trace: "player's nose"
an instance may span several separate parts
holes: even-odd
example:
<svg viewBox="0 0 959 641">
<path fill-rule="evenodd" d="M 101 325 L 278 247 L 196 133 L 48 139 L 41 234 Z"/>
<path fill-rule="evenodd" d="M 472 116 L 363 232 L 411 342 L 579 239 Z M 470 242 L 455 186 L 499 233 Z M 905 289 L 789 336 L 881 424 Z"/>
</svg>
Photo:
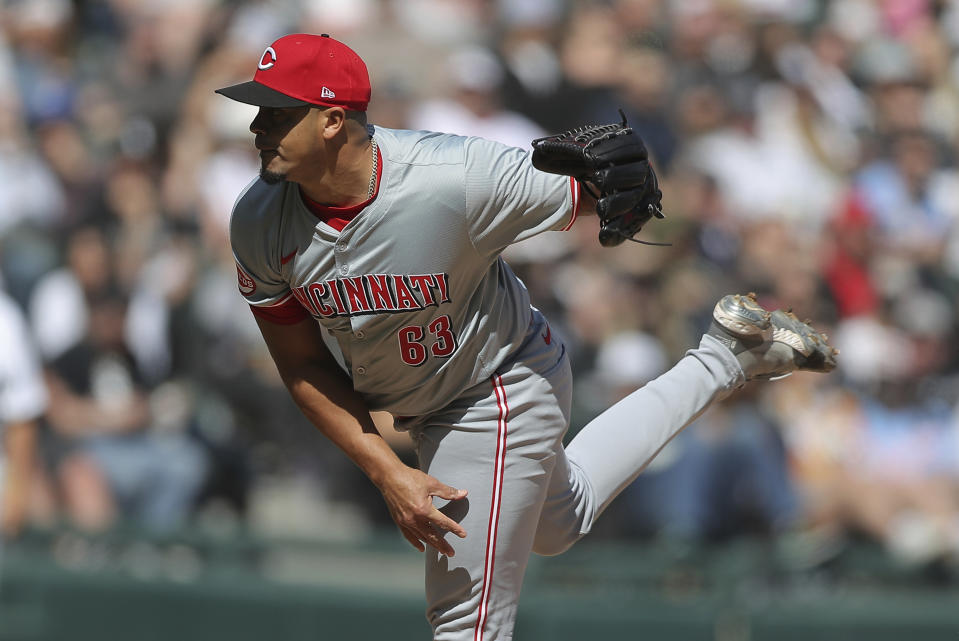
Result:
<svg viewBox="0 0 959 641">
<path fill-rule="evenodd" d="M 265 133 L 264 116 L 264 111 L 262 108 L 258 110 L 257 114 L 251 122 L 249 128 L 252 134 L 261 134 Z"/>
</svg>

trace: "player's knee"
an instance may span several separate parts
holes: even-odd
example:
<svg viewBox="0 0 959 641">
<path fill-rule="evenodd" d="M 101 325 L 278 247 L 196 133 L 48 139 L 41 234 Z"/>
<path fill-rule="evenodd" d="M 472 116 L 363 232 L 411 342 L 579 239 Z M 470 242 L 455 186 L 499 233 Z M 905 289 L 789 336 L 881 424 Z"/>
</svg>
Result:
<svg viewBox="0 0 959 641">
<path fill-rule="evenodd" d="M 573 536 L 567 533 L 552 532 L 541 534 L 538 533 L 533 546 L 533 552 L 542 556 L 553 556 L 561 554 L 567 550 L 580 538 L 579 534 Z"/>
</svg>

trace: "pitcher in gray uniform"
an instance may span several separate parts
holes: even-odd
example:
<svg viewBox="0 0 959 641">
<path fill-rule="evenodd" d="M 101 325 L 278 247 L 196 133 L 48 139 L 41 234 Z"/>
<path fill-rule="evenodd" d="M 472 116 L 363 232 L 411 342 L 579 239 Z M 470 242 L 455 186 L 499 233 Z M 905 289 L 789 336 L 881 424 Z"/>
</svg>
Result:
<svg viewBox="0 0 959 641">
<path fill-rule="evenodd" d="M 571 402 L 570 367 L 566 351 L 500 254 L 509 245 L 548 230 L 568 230 L 591 206 L 576 180 L 534 170 L 528 152 L 477 138 L 379 128 L 365 122 L 371 86 L 365 64 L 353 50 L 328 36 L 297 34 L 282 37 L 264 50 L 252 81 L 217 90 L 227 97 L 260 107 L 250 127 L 261 156 L 261 172 L 236 201 L 230 226 L 240 291 L 249 303 L 285 385 L 306 416 L 368 475 L 381 492 L 397 526 L 413 546 L 426 553 L 427 616 L 437 640 L 511 639 L 519 593 L 530 553 L 558 554 L 586 534 L 605 507 L 678 432 L 709 405 L 750 379 L 786 374 L 798 368 L 826 371 L 834 366 L 833 351 L 818 332 L 787 314 L 766 312 L 749 296 L 725 296 L 716 306 L 713 325 L 703 340 L 668 372 L 603 413 L 563 449 Z M 393 413 L 397 429 L 409 430 L 417 447 L 419 470 L 404 465 L 378 433 L 368 413 L 376 409 Z"/>
</svg>

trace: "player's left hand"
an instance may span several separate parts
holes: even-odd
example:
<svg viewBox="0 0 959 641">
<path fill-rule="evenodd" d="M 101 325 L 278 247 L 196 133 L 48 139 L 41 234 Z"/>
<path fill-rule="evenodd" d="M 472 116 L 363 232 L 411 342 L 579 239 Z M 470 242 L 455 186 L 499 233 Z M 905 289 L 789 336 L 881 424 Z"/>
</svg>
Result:
<svg viewBox="0 0 959 641">
<path fill-rule="evenodd" d="M 662 196 L 656 175 L 649 161 L 646 146 L 638 134 L 629 126 L 624 114 L 621 123 L 585 126 L 562 133 L 533 140 L 532 164 L 541 171 L 575 177 L 583 187 L 596 201 L 596 211 L 600 220 L 599 242 L 604 246 L 616 246 L 627 240 L 648 244 L 660 244 L 633 238 L 650 218 L 664 218 L 661 204 Z"/>
<path fill-rule="evenodd" d="M 398 473 L 394 473 L 380 487 L 392 517 L 406 539 L 421 552 L 425 551 L 425 545 L 429 545 L 445 555 L 452 557 L 455 553 L 452 547 L 444 538 L 445 532 L 450 532 L 461 538 L 466 538 L 466 531 L 461 525 L 437 509 L 433 503 L 433 497 L 449 500 L 458 500 L 466 497 L 468 491 L 453 488 L 426 474 L 419 470 L 403 466 Z"/>
</svg>

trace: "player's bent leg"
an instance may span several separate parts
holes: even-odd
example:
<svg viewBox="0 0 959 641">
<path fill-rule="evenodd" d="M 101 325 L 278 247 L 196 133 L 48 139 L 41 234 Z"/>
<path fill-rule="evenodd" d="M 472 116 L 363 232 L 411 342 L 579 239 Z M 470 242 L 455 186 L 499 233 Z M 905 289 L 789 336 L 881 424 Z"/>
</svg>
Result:
<svg viewBox="0 0 959 641">
<path fill-rule="evenodd" d="M 558 555 L 565 551 L 590 530 L 598 513 L 598 504 L 587 474 L 570 461 L 561 445 L 556 454 L 556 459 L 534 539 L 533 552 L 545 556 Z"/>
<path fill-rule="evenodd" d="M 670 370 L 619 402 L 588 424 L 566 448 L 566 459 L 559 457 L 542 513 L 536 539 L 535 552 L 553 555 L 563 551 L 591 529 L 593 523 L 613 498 L 632 482 L 671 439 L 696 418 L 713 402 L 749 380 L 779 377 L 797 370 L 828 372 L 835 368 L 837 351 L 828 345 L 826 336 L 790 313 L 778 310 L 770 312 L 760 306 L 753 296 L 730 295 L 722 298 L 714 308 L 713 322 L 698 349 L 692 350 Z"/>
<path fill-rule="evenodd" d="M 447 538 L 457 553 L 449 559 L 430 549 L 426 555 L 426 579 L 427 613 L 436 640 L 453 641 L 511 639 L 521 587 L 548 484 L 568 421 L 570 400 L 569 364 L 560 346 L 540 340 L 523 351 L 523 359 L 444 410 L 422 421 L 414 430 L 422 470 L 444 482 L 470 491 L 466 499 L 450 503 L 444 510 L 465 527 L 467 539 Z"/>
<path fill-rule="evenodd" d="M 744 383 L 743 372 L 735 356 L 716 339 L 706 335 L 697 349 L 693 349 L 670 370 L 612 406 L 582 429 L 565 450 L 565 456 L 558 456 L 537 531 L 535 551 L 541 554 L 558 554 L 591 530 L 593 524 L 612 499 L 634 480 L 667 443 L 687 425 L 697 418 L 713 401 L 723 397 Z"/>
</svg>

